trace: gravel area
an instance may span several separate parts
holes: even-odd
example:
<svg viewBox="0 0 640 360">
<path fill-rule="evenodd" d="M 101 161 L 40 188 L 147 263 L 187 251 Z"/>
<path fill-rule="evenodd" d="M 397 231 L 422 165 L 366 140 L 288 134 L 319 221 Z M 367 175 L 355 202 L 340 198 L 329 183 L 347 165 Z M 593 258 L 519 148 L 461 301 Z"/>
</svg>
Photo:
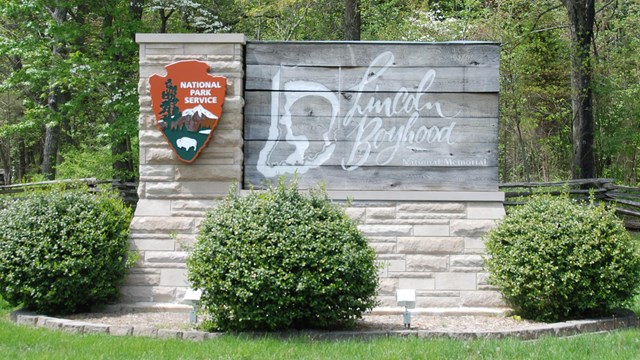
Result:
<svg viewBox="0 0 640 360">
<path fill-rule="evenodd" d="M 528 329 L 539 327 L 541 323 L 507 317 L 475 316 L 432 316 L 412 314 L 411 330 L 423 330 L 453 332 L 507 331 Z M 93 313 L 72 315 L 66 318 L 97 324 L 140 326 L 160 329 L 187 330 L 194 329 L 188 319 L 188 313 L 170 312 L 135 312 L 131 313 Z M 365 315 L 357 324 L 355 330 L 367 331 L 378 330 L 403 330 L 403 315 Z"/>
</svg>

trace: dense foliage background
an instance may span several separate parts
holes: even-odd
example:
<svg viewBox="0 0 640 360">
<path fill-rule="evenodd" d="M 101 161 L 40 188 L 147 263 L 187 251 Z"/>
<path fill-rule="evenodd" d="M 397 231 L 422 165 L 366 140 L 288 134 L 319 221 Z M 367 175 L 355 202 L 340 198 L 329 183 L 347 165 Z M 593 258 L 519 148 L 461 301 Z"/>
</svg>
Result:
<svg viewBox="0 0 640 360">
<path fill-rule="evenodd" d="M 595 0 L 592 39 L 580 49 L 572 47 L 569 9 L 583 9 L 594 2 L 590 0 L 452 0 L 440 1 L 418 0 L 135 0 L 128 1 L 61 0 L 1 0 L 0 6 L 0 160 L 6 183 L 53 178 L 94 177 L 133 180 L 137 179 L 137 45 L 134 41 L 135 32 L 243 32 L 252 40 L 340 40 L 345 39 L 421 41 L 486 40 L 502 42 L 501 78 L 500 179 L 504 182 L 524 180 L 563 180 L 575 175 L 574 135 L 579 134 L 572 106 L 572 54 L 584 54 L 583 66 L 592 70 L 588 89 L 593 92 L 592 104 L 582 104 L 593 113 L 593 176 L 613 177 L 619 182 L 636 185 L 638 181 L 640 66 L 640 3 L 634 0 Z"/>
</svg>

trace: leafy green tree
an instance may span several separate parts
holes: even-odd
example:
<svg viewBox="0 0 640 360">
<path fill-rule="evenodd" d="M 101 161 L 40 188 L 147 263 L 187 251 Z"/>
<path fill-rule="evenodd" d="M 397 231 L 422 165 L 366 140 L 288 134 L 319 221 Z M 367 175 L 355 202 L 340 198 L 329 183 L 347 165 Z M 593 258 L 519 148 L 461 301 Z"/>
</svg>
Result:
<svg viewBox="0 0 640 360">
<path fill-rule="evenodd" d="M 4 64 L 17 64 L 3 77 L 2 92 L 14 94 L 23 104 L 23 112 L 9 124 L 3 124 L 5 132 L 18 137 L 12 144 L 11 159 L 17 178 L 21 179 L 28 168 L 41 167 L 43 173 L 50 178 L 54 176 L 56 166 L 64 161 L 65 149 L 78 148 L 81 144 L 99 147 L 113 144 L 111 161 L 114 168 L 114 176 L 129 179 L 135 178 L 137 156 L 132 139 L 137 137 L 137 47 L 132 36 L 143 27 L 135 18 L 141 15 L 139 2 L 119 2 L 107 4 L 89 0 L 73 3 L 50 1 L 21 2 L 11 0 L 0 10 L 3 26 L 0 39 L 0 47 Z M 32 143 L 36 148 L 31 151 Z"/>
<path fill-rule="evenodd" d="M 343 20 L 341 16 L 344 11 L 344 4 L 342 0 L 331 0 L 327 1 L 313 0 L 287 0 L 283 1 L 269 0 L 247 0 L 227 3 L 221 11 L 221 19 L 230 23 L 232 31 L 245 33 L 249 38 L 259 40 L 304 40 L 343 39 Z"/>
<path fill-rule="evenodd" d="M 138 106 L 137 45 L 134 38 L 136 32 L 240 32 L 255 40 L 343 40 L 357 36 L 344 36 L 348 21 L 360 15 L 359 38 L 366 40 L 447 41 L 458 40 L 493 40 L 501 43 L 501 87 L 500 172 L 502 181 L 566 179 L 579 161 L 591 162 L 589 133 L 593 133 L 593 170 L 579 172 L 581 176 L 605 176 L 633 184 L 638 182 L 638 96 L 639 10 L 638 1 L 546 0 L 539 1 L 513 0 L 327 0 L 217 0 L 213 2 L 202 0 L 141 0 L 123 1 L 3 0 L 0 12 L 0 161 L 5 174 L 5 181 L 18 181 L 41 174 L 53 178 L 57 167 L 69 160 L 73 168 L 82 165 L 77 159 L 110 146 L 111 154 L 103 168 L 111 168 L 112 177 L 133 180 L 137 177 L 137 128 Z M 590 20 L 590 6 L 595 8 L 592 26 L 571 23 L 569 10 L 585 10 L 585 16 L 574 16 L 574 21 Z M 577 70 L 593 80 L 582 90 L 576 90 Z M 586 120 L 579 119 L 576 105 L 584 105 Z M 569 50 L 572 43 L 583 45 L 582 50 Z M 575 70 L 572 91 L 571 68 Z"/>
<path fill-rule="evenodd" d="M 17 1 L 7 1 L 1 11 L 4 26 L 0 43 L 0 53 L 4 54 L 5 60 L 14 64 L 12 71 L 4 80 L 3 89 L 21 95 L 25 102 L 25 120 L 33 122 L 31 130 L 43 131 L 43 148 L 41 161 L 42 171 L 48 177 L 54 176 L 55 159 L 58 149 L 59 129 L 65 118 L 68 95 L 64 83 L 64 74 L 68 68 L 69 41 L 72 31 L 67 31 L 66 16 L 66 8 L 56 2 L 47 2 L 37 1 L 25 3 Z M 24 26 L 25 19 L 29 26 Z"/>
<path fill-rule="evenodd" d="M 601 176 L 614 178 L 624 183 L 638 184 L 638 158 L 640 146 L 640 102 L 637 100 L 640 96 L 640 61 L 637 55 L 640 50 L 640 29 L 636 26 L 640 21 L 640 3 L 621 0 L 603 8 L 597 14 L 594 56 L 594 76 L 593 81 L 595 120 L 595 134 L 594 147 L 596 170 Z"/>
<path fill-rule="evenodd" d="M 530 2 L 516 0 L 511 2 L 502 2 L 502 6 L 493 13 L 498 29 L 491 29 L 502 43 L 501 60 L 501 85 L 500 108 L 501 112 L 500 143 L 500 165 L 502 181 L 547 181 L 555 179 L 565 179 L 571 174 L 566 170 L 571 168 L 570 145 L 570 136 L 571 132 L 568 72 L 566 64 L 568 60 L 567 43 L 562 31 L 562 15 L 558 8 L 540 9 Z"/>
<path fill-rule="evenodd" d="M 195 0 L 152 0 L 147 3 L 147 7 L 152 16 L 151 18 L 157 23 L 157 30 L 153 27 L 156 32 L 163 33 L 167 33 L 171 29 L 175 32 L 194 32 L 207 33 L 216 32 L 225 29 L 225 25 L 220 21 L 216 13 L 216 4 L 209 1 Z"/>
</svg>

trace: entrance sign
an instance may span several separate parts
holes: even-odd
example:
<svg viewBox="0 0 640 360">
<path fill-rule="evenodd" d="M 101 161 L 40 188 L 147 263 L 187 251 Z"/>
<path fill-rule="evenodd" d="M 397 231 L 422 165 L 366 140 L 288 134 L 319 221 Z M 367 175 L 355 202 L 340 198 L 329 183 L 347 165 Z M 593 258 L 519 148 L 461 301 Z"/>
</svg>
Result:
<svg viewBox="0 0 640 360">
<path fill-rule="evenodd" d="M 496 191 L 498 182 L 497 165 L 499 66 L 499 46 L 491 43 L 398 44 L 390 43 L 269 43 L 248 43 L 245 118 L 245 186 L 259 186 L 280 176 L 300 175 L 300 186 L 307 187 L 324 180 L 328 190 L 465 190 Z"/>
<path fill-rule="evenodd" d="M 323 181 L 333 201 L 347 201 L 347 213 L 356 222 L 384 268 L 378 298 L 381 308 L 400 310 L 397 289 L 415 289 L 415 304 L 418 309 L 440 308 L 446 312 L 481 307 L 494 314 L 506 308 L 501 293 L 487 287 L 482 265 L 485 248 L 482 238 L 504 214 L 504 194 L 498 191 L 497 151 L 499 70 L 500 45 L 488 42 L 417 43 L 394 42 L 247 42 L 243 34 L 136 34 L 136 40 L 140 45 L 140 168 L 139 199 L 131 225 L 130 246 L 144 253 L 128 281 L 121 288 L 121 303 L 179 303 L 190 286 L 184 262 L 184 243 L 195 243 L 201 222 L 207 211 L 230 192 L 243 196 L 243 189 L 260 188 L 282 176 L 299 176 L 298 185 L 305 189 Z M 223 121 L 215 129 L 215 149 L 205 149 L 199 164 L 180 165 L 163 140 L 158 142 L 161 130 L 176 152 L 192 162 L 219 120 Z M 227 76 L 225 95 L 225 78 L 208 75 L 209 71 Z M 141 281 L 138 273 L 153 273 Z M 145 120 L 156 116 L 157 126 Z M 179 60 L 207 58 L 207 62 Z"/>
<path fill-rule="evenodd" d="M 204 62 L 193 60 L 187 60 L 166 65 L 167 73 L 166 77 L 155 74 L 149 78 L 152 106 L 158 128 L 163 134 L 172 149 L 180 160 L 189 163 L 193 162 L 209 142 L 221 116 L 226 92 L 226 77 L 208 74 L 209 65 Z"/>
</svg>

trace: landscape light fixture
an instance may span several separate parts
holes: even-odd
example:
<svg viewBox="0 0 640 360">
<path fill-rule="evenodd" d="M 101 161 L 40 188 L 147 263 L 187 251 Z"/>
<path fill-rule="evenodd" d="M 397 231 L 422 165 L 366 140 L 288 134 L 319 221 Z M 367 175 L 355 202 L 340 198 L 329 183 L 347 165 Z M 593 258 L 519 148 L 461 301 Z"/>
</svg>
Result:
<svg viewBox="0 0 640 360">
<path fill-rule="evenodd" d="M 192 306 L 192 308 L 189 314 L 189 319 L 190 323 L 195 324 L 197 323 L 197 312 L 198 304 L 200 300 L 202 294 L 202 290 L 195 289 L 188 289 L 184 295 L 183 302 Z"/>
<path fill-rule="evenodd" d="M 403 314 L 403 325 L 408 329 L 411 325 L 411 314 L 408 310 L 415 308 L 416 304 L 416 300 L 415 289 L 396 289 L 396 300 L 399 306 L 404 306 L 405 310 Z"/>
</svg>

